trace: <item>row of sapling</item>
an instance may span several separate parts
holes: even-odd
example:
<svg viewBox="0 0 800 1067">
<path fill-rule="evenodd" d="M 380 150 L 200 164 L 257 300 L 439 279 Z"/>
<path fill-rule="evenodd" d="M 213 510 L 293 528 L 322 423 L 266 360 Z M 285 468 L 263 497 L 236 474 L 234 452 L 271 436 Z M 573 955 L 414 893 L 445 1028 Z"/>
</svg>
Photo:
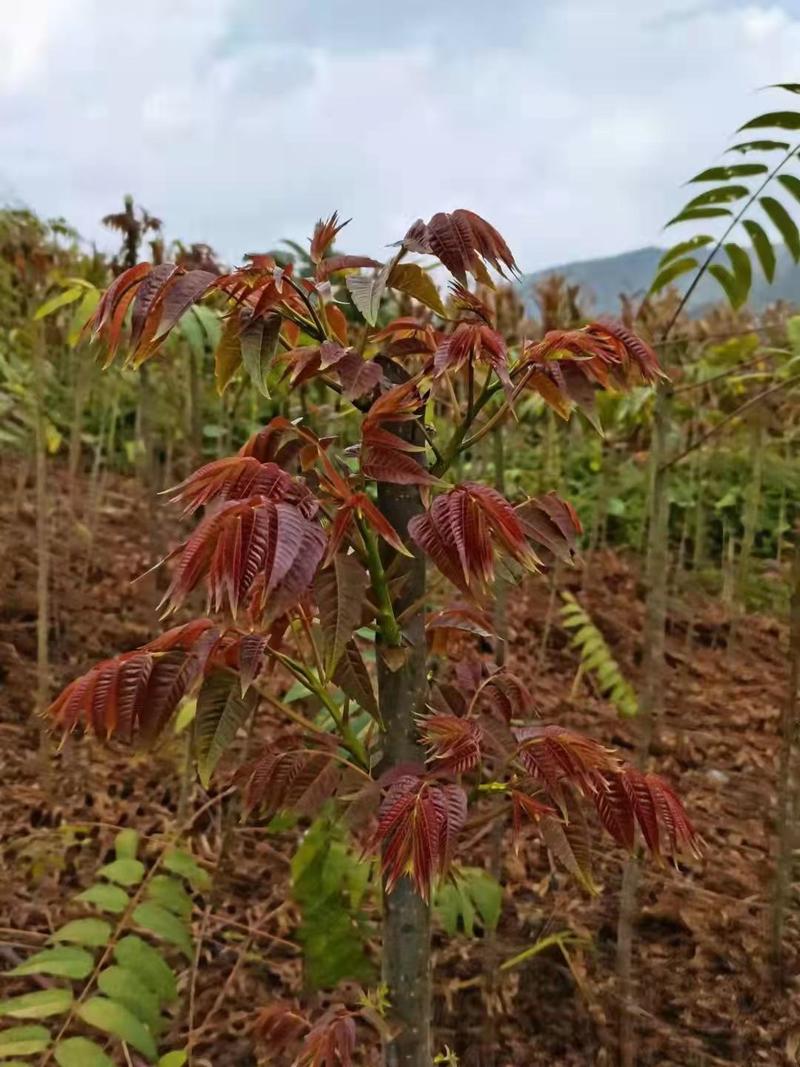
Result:
<svg viewBox="0 0 800 1067">
<path fill-rule="evenodd" d="M 312 816 L 331 800 L 341 809 L 375 807 L 369 846 L 380 853 L 384 895 L 382 957 L 389 1008 L 383 1033 L 384 1061 L 390 1067 L 429 1067 L 432 1061 L 430 927 L 431 890 L 450 871 L 470 806 L 480 804 L 483 814 L 535 826 L 557 860 L 579 873 L 583 854 L 575 836 L 584 810 L 592 810 L 615 841 L 633 851 L 638 838 L 655 855 L 697 850 L 697 838 L 678 798 L 661 777 L 633 767 L 594 739 L 536 718 L 533 695 L 507 667 L 488 666 L 469 646 L 494 634 L 491 610 L 496 575 L 514 580 L 572 556 L 580 526 L 571 505 L 553 493 L 513 502 L 488 485 L 450 481 L 460 457 L 514 416 L 515 402 L 529 390 L 569 403 L 590 388 L 626 390 L 633 382 L 653 383 L 662 375 L 649 344 L 618 324 L 597 322 L 508 348 L 487 303 L 468 288 L 468 275 L 483 286 L 517 271 L 513 255 L 496 228 L 464 209 L 415 222 L 385 265 L 367 257 L 328 253 L 341 226 L 335 216 L 317 225 L 309 248 L 314 275 L 305 277 L 266 254 L 227 274 L 142 262 L 121 273 L 100 300 L 91 325 L 110 359 L 123 346 L 132 366 L 147 364 L 185 313 L 202 299 L 224 309 L 226 356 L 234 371 L 240 362 L 257 383 L 277 364 L 293 388 L 312 380 L 337 393 L 358 424 L 357 444 L 346 447 L 282 416 L 273 419 L 234 455 L 203 466 L 176 488 L 172 498 L 187 514 L 205 510 L 193 533 L 170 553 L 171 579 L 162 606 L 165 617 L 182 610 L 196 589 L 206 589 L 209 616 L 182 622 L 145 645 L 99 664 L 66 687 L 49 711 L 62 731 L 83 724 L 103 739 L 154 741 L 188 694 L 198 692 L 194 753 L 204 782 L 253 711 L 274 717 L 268 749 L 237 772 L 247 809 Z M 274 1047 L 281 1035 L 297 1039 L 302 1064 L 350 1064 L 360 1025 L 357 1008 L 340 1007 L 315 1020 L 274 1010 L 261 1022 Z M 382 301 L 395 290 L 444 311 L 420 257 L 434 257 L 452 277 L 450 307 L 440 326 L 409 316 L 386 322 Z M 327 712 L 326 722 L 282 714 L 274 697 L 259 707 L 259 684 L 278 665 L 304 686 Z M 354 327 L 342 311 L 341 278 L 368 327 Z"/>
</svg>

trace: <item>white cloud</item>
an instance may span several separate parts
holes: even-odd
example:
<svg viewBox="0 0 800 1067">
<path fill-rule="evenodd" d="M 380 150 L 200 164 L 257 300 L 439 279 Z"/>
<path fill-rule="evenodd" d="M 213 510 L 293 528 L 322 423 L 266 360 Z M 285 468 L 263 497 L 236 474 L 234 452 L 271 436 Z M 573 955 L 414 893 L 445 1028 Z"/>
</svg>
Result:
<svg viewBox="0 0 800 1067">
<path fill-rule="evenodd" d="M 170 235 L 210 242 L 231 258 L 272 246 L 283 236 L 305 238 L 318 215 L 337 208 L 354 218 L 346 243 L 352 250 L 377 251 L 420 215 L 464 205 L 484 214 L 503 231 L 525 269 L 658 241 L 660 226 L 681 200 L 680 182 L 718 156 L 733 128 L 770 102 L 751 90 L 776 80 L 799 80 L 800 14 L 793 3 L 699 3 L 689 0 L 565 0 L 532 4 L 524 0 L 504 0 L 495 17 L 479 0 L 410 1 L 403 9 L 354 0 L 326 0 L 324 18 L 314 19 L 301 0 L 292 5 L 221 0 L 141 0 L 135 5 L 49 0 L 0 0 L 0 54 L 11 57 L 0 75 L 0 120 L 3 130 L 0 185 L 45 214 L 64 214 L 88 236 L 109 244 L 97 221 L 129 191 L 166 222 Z"/>
</svg>

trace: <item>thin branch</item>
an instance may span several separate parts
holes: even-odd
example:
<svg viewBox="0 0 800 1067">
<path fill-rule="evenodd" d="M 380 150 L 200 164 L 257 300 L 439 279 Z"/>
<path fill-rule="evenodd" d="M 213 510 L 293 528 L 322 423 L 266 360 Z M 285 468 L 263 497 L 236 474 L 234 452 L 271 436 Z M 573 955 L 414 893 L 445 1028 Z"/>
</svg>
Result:
<svg viewBox="0 0 800 1067">
<path fill-rule="evenodd" d="M 720 432 L 725 426 L 744 412 L 769 396 L 786 388 L 800 381 L 800 374 L 797 374 L 775 385 L 751 398 L 730 413 L 719 423 L 704 434 L 695 442 L 660 467 L 660 472 L 668 469 L 679 462 L 702 445 L 713 436 Z"/>
</svg>

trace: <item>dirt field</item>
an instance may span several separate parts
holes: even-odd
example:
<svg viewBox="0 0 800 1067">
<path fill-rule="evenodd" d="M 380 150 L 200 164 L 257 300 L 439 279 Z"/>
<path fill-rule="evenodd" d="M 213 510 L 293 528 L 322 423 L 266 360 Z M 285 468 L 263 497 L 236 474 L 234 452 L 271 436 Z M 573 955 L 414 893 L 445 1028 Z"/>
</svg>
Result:
<svg viewBox="0 0 800 1067">
<path fill-rule="evenodd" d="M 654 754 L 657 769 L 677 786 L 706 844 L 704 859 L 681 872 L 649 865 L 643 877 L 636 951 L 641 1066 L 792 1064 L 800 1039 L 798 980 L 779 990 L 771 983 L 765 961 L 780 710 L 786 687 L 784 628 L 767 617 L 749 617 L 741 624 L 734 653 L 725 649 L 727 621 L 717 603 L 690 600 L 675 607 L 670 619 L 666 708 Z M 67 916 L 69 901 L 105 857 L 117 827 L 128 824 L 153 837 L 170 826 L 178 804 L 183 743 L 175 740 L 153 756 L 104 751 L 92 743 L 70 743 L 43 771 L 36 725 L 30 716 L 35 686 L 36 615 L 33 511 L 25 494 L 20 508 L 15 495 L 16 471 L 4 463 L 0 482 L 0 844 L 0 967 L 11 966 Z M 598 837 L 596 878 L 602 891 L 591 899 L 561 873 L 554 873 L 533 832 L 516 854 L 509 839 L 501 847 L 507 892 L 494 957 L 507 960 L 544 934 L 568 928 L 578 936 L 569 967 L 556 948 L 504 973 L 489 1005 L 495 1012 L 496 1067 L 612 1064 L 617 1014 L 613 976 L 618 893 L 624 856 Z M 298 833 L 268 834 L 256 825 L 223 825 L 213 803 L 193 824 L 191 848 L 213 868 L 224 855 L 213 894 L 197 919 L 195 934 L 203 938 L 200 967 L 184 981 L 196 1032 L 195 1063 L 229 1067 L 259 1063 L 244 1030 L 252 1009 L 273 997 L 299 994 L 302 984 L 294 905 L 287 899 L 285 873 Z M 100 658 L 139 644 L 157 629 L 146 583 L 128 584 L 149 563 L 147 504 L 135 485 L 119 481 L 108 485 L 92 534 L 71 511 L 64 486 L 54 490 L 51 656 L 54 689 Z M 565 633 L 555 626 L 543 665 L 538 661 L 548 590 L 541 580 L 516 593 L 511 602 L 510 666 L 528 681 L 547 719 L 578 727 L 624 749 L 633 743 L 629 726 L 582 680 L 571 694 L 577 663 Z M 436 937 L 437 1035 L 459 1053 L 463 1067 L 486 1067 L 492 1031 L 482 984 L 488 949 L 480 939 Z M 609 553 L 593 561 L 591 586 L 581 596 L 630 678 L 636 681 L 642 608 L 634 564 Z M 482 830 L 465 841 L 465 861 L 487 863 L 492 836 Z M 786 973 L 797 974 L 800 935 L 797 910 L 789 916 Z M 198 811 L 209 799 L 197 786 L 190 802 Z M 688 617 L 695 619 L 693 644 L 685 642 Z M 576 592 L 581 580 L 576 572 L 564 580 Z"/>
</svg>

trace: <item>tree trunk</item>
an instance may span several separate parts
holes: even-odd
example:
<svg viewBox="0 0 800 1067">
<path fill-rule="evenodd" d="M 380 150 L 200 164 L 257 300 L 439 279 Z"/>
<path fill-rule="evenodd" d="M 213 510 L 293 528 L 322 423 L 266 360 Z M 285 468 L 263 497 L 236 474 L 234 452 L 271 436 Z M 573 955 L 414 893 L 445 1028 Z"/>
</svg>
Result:
<svg viewBox="0 0 800 1067">
<path fill-rule="evenodd" d="M 646 567 L 646 595 L 641 683 L 639 697 L 637 763 L 641 768 L 646 764 L 656 723 L 663 705 L 665 637 L 669 551 L 668 541 L 669 527 L 668 470 L 664 465 L 667 457 L 667 437 L 671 412 L 671 387 L 662 384 L 657 390 L 651 449 L 651 488 Z M 621 890 L 617 934 L 617 974 L 620 1004 L 620 1062 L 623 1067 L 633 1067 L 636 1061 L 635 1011 L 633 1001 L 633 931 L 636 915 L 636 898 L 639 876 L 636 856 L 627 862 Z"/>
<path fill-rule="evenodd" d="M 382 975 L 388 991 L 393 1019 L 399 1026 L 398 1032 L 384 1044 L 384 1067 L 432 1067 L 431 1030 L 430 907 L 417 893 L 409 878 L 403 878 L 383 901 L 383 952 Z M 413 557 L 396 556 L 391 575 L 401 589 L 392 601 L 396 619 L 412 605 L 416 605 L 404 619 L 402 628 L 408 656 L 399 669 L 392 671 L 384 658 L 385 637 L 379 635 L 377 643 L 377 672 L 380 708 L 385 725 L 382 771 L 407 762 L 424 763 L 424 752 L 419 742 L 415 719 L 424 710 L 427 688 L 423 597 L 426 585 L 425 559 L 416 548 Z M 405 538 L 409 520 L 423 510 L 418 487 L 378 483 L 378 506 L 395 529 Z M 396 434 L 418 442 L 414 425 L 399 424 L 391 428 Z M 398 368 L 387 362 L 386 375 L 396 377 Z"/>
<path fill-rule="evenodd" d="M 34 385 L 36 541 L 37 581 L 36 593 L 37 611 L 36 631 L 37 635 L 36 712 L 41 716 L 49 702 L 50 688 L 49 640 L 50 618 L 50 511 L 47 481 L 47 456 L 45 434 L 44 360 L 44 339 L 41 326 L 35 326 L 32 342 L 32 358 Z M 45 780 L 49 781 L 50 768 L 49 753 L 49 736 L 45 724 L 39 719 L 40 756 Z"/>
<path fill-rule="evenodd" d="M 791 608 L 790 613 L 789 686 L 782 721 L 782 741 L 778 774 L 777 853 L 773 905 L 770 934 L 770 955 L 777 981 L 783 980 L 783 938 L 785 911 L 791 877 L 792 858 L 794 853 L 795 821 L 791 816 L 793 750 L 797 741 L 798 727 L 798 693 L 800 687 L 800 534 L 795 543 L 792 573 Z"/>
</svg>

